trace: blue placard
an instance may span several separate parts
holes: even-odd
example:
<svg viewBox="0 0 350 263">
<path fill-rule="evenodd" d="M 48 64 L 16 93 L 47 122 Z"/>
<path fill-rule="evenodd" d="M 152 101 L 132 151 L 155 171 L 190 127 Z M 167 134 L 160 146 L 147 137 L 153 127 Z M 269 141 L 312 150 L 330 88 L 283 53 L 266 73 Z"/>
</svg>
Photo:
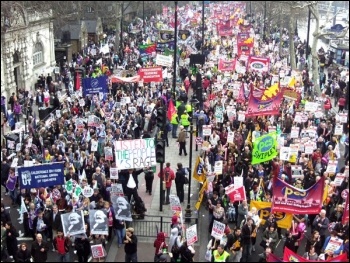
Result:
<svg viewBox="0 0 350 263">
<path fill-rule="evenodd" d="M 27 167 L 22 167 L 18 168 L 18 173 L 20 184 L 21 189 L 45 187 L 59 185 L 64 185 L 64 163 L 55 163 L 53 164 L 47 164 L 35 166 Z"/>
<path fill-rule="evenodd" d="M 93 78 L 84 78 L 82 79 L 83 93 L 83 97 L 90 94 L 107 93 L 108 93 L 108 86 L 107 82 L 108 76 L 104 75 L 99 77 Z"/>
</svg>

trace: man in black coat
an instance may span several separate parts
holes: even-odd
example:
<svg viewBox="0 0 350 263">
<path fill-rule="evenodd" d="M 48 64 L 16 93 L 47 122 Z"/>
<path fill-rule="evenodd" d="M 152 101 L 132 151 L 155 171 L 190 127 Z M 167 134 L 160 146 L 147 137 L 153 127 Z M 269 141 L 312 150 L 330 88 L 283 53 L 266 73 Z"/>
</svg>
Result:
<svg viewBox="0 0 350 263">
<path fill-rule="evenodd" d="M 31 255 L 33 258 L 34 262 L 46 262 L 47 258 L 47 254 L 49 249 L 49 246 L 47 242 L 43 241 L 41 233 L 36 235 L 36 240 L 32 243 L 31 250 Z"/>
<path fill-rule="evenodd" d="M 1 171 L 1 185 L 3 185 L 6 191 L 7 194 L 8 192 L 8 190 L 6 186 L 6 181 L 7 181 L 10 168 L 10 166 L 7 162 L 6 158 L 4 158 L 3 162 L 2 160 Z"/>
<path fill-rule="evenodd" d="M 52 229 L 54 238 L 57 234 L 57 232 L 60 228 L 61 230 L 63 226 L 62 227 L 61 213 L 58 209 L 57 205 L 53 205 L 52 208 L 52 212 L 50 216 Z"/>
<path fill-rule="evenodd" d="M 175 181 L 177 195 L 179 198 L 179 200 L 182 204 L 184 201 L 184 190 L 185 178 L 186 174 L 184 168 L 182 167 L 182 163 L 179 163 L 177 164 L 178 168 L 176 172 Z"/>
</svg>

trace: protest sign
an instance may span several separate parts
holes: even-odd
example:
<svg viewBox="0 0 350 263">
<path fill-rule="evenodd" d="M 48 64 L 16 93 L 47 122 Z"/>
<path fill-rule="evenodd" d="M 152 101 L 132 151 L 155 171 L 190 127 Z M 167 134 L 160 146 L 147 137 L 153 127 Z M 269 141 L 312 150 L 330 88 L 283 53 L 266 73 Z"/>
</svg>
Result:
<svg viewBox="0 0 350 263">
<path fill-rule="evenodd" d="M 293 127 L 291 130 L 291 136 L 289 137 L 294 138 L 298 138 L 299 136 L 299 128 L 297 127 Z"/>
<path fill-rule="evenodd" d="M 173 62 L 173 57 L 171 56 L 167 56 L 159 54 L 157 54 L 156 57 L 156 65 L 167 67 L 171 67 Z"/>
<path fill-rule="evenodd" d="M 84 99 L 80 99 L 79 102 L 79 106 L 84 107 L 85 105 L 85 100 Z"/>
<path fill-rule="evenodd" d="M 64 185 L 64 163 L 53 163 L 51 164 L 45 164 L 36 166 L 28 167 L 18 167 L 18 174 L 20 179 L 20 183 L 21 189 L 36 188 L 52 186 L 57 185 Z"/>
<path fill-rule="evenodd" d="M 108 235 L 108 218 L 106 212 L 103 210 L 98 210 L 90 209 L 89 214 L 89 218 L 90 230 L 91 234 L 102 235 Z"/>
<path fill-rule="evenodd" d="M 325 251 L 325 253 L 333 252 L 334 254 L 334 252 L 339 250 L 343 243 L 343 240 L 341 238 L 337 237 L 330 237 L 330 238 L 326 247 L 324 251 Z"/>
<path fill-rule="evenodd" d="M 85 126 L 83 120 L 84 119 L 78 118 L 77 118 L 75 122 L 75 124 L 77 129 L 84 128 Z"/>
<path fill-rule="evenodd" d="M 228 132 L 227 138 L 227 142 L 230 143 L 234 143 L 234 132 Z"/>
<path fill-rule="evenodd" d="M 271 202 L 255 201 L 251 200 L 250 207 L 253 207 L 257 208 L 258 215 L 261 220 L 261 224 L 264 225 L 266 221 L 267 220 L 268 220 L 271 213 L 271 208 L 272 204 Z M 282 211 L 283 212 L 276 212 L 275 215 L 276 222 L 278 227 L 286 229 L 288 229 L 291 227 L 293 218 L 293 213 L 287 214 Z"/>
<path fill-rule="evenodd" d="M 56 110 L 56 118 L 61 118 L 61 110 Z"/>
<path fill-rule="evenodd" d="M 306 111 L 315 112 L 317 111 L 318 107 L 319 104 L 315 102 L 310 102 L 306 101 L 304 110 Z"/>
<path fill-rule="evenodd" d="M 92 258 L 96 259 L 105 257 L 106 256 L 106 252 L 105 249 L 104 249 L 102 244 L 97 244 L 99 245 L 92 245 L 91 248 Z"/>
<path fill-rule="evenodd" d="M 197 224 L 193 225 L 186 229 L 186 237 L 187 245 L 190 246 L 196 242 L 198 241 L 197 228 Z"/>
<path fill-rule="evenodd" d="M 115 148 L 116 166 L 118 170 L 127 169 L 134 169 L 154 166 L 156 165 L 155 152 L 155 143 L 154 138 L 148 138 L 146 139 L 127 140 L 121 141 L 115 141 L 114 144 Z"/>
<path fill-rule="evenodd" d="M 243 176 L 235 176 L 234 179 L 234 186 L 237 187 L 243 186 Z"/>
<path fill-rule="evenodd" d="M 93 115 L 89 115 L 88 118 L 88 123 L 87 123 L 89 127 L 98 127 L 100 122 L 100 120 L 97 116 Z"/>
<path fill-rule="evenodd" d="M 256 164 L 268 161 L 272 159 L 277 156 L 278 152 L 277 151 L 277 145 L 276 132 L 272 132 L 262 136 L 256 139 L 253 144 L 252 163 L 252 164 Z"/>
<path fill-rule="evenodd" d="M 335 186 L 341 186 L 342 183 L 345 178 L 345 175 L 341 173 L 337 173 L 335 177 L 334 182 Z"/>
<path fill-rule="evenodd" d="M 94 140 L 91 140 L 91 152 L 96 152 L 98 148 L 98 141 Z"/>
<path fill-rule="evenodd" d="M 162 71 L 162 67 L 151 67 L 149 68 L 143 68 L 139 69 L 138 74 L 140 76 L 140 80 L 144 82 L 142 83 L 158 82 L 162 82 L 163 80 Z"/>
<path fill-rule="evenodd" d="M 202 126 L 203 132 L 203 136 L 210 136 L 211 134 L 211 125 L 204 125 Z"/>
<path fill-rule="evenodd" d="M 243 186 L 239 186 L 237 187 L 233 184 L 225 188 L 225 194 L 227 194 L 229 196 L 230 200 L 235 202 L 236 201 L 241 201 L 246 200 L 245 187 Z"/>
<path fill-rule="evenodd" d="M 304 150 L 305 154 L 313 154 L 314 148 L 314 144 L 312 142 L 308 142 L 304 144 Z"/>
<path fill-rule="evenodd" d="M 214 173 L 216 173 L 218 175 L 222 174 L 223 168 L 223 161 L 215 161 L 214 169 Z"/>
<path fill-rule="evenodd" d="M 322 208 L 323 198 L 323 190 L 319 190 L 324 188 L 324 177 L 321 177 L 321 179 L 308 189 L 305 190 L 297 188 L 291 185 L 290 185 L 278 178 L 275 178 L 273 189 L 274 196 L 273 197 L 273 201 L 272 212 L 281 212 L 297 214 L 318 214 Z"/>
<path fill-rule="evenodd" d="M 84 78 L 82 79 L 83 93 L 83 97 L 85 97 L 88 95 L 93 94 L 104 93 L 108 93 L 108 76 L 105 75 L 101 75 L 101 76 L 94 78 Z"/>
<path fill-rule="evenodd" d="M 105 147 L 104 150 L 105 156 L 105 160 L 113 161 L 113 152 L 111 147 Z"/>
<path fill-rule="evenodd" d="M 338 162 L 337 160 L 329 160 L 327 166 L 326 172 L 328 173 L 332 173 L 332 174 L 336 173 L 336 170 Z"/>
<path fill-rule="evenodd" d="M 224 234 L 225 226 L 226 225 L 218 221 L 214 220 L 212 229 L 211 236 L 215 238 L 216 239 L 220 240 Z"/>
<path fill-rule="evenodd" d="M 347 113 L 339 113 L 338 115 L 338 119 L 340 122 L 341 123 L 347 123 Z"/>
<path fill-rule="evenodd" d="M 116 168 L 110 168 L 110 179 L 118 179 L 119 178 L 118 173 L 118 169 Z"/>
<path fill-rule="evenodd" d="M 124 196 L 124 194 L 122 184 L 113 184 L 111 188 L 111 194 L 114 196 Z"/>
<path fill-rule="evenodd" d="M 169 195 L 170 205 L 172 211 L 175 212 L 180 212 L 182 209 L 180 201 L 178 197 L 179 196 L 173 195 Z"/>
<path fill-rule="evenodd" d="M 281 147 L 280 150 L 280 160 L 287 161 L 289 161 L 290 153 L 290 147 Z"/>
<path fill-rule="evenodd" d="M 292 178 L 300 178 L 304 176 L 303 174 L 302 167 L 301 165 L 293 165 L 291 166 L 292 174 Z"/>
<path fill-rule="evenodd" d="M 289 162 L 294 163 L 298 162 L 297 161 L 299 146 L 296 144 L 290 144 L 289 158 Z"/>
<path fill-rule="evenodd" d="M 343 126 L 341 125 L 336 125 L 334 131 L 334 135 L 342 135 L 343 133 Z"/>
<path fill-rule="evenodd" d="M 82 190 L 82 192 L 83 196 L 88 198 L 92 196 L 94 191 L 90 186 L 85 186 Z"/>
<path fill-rule="evenodd" d="M 77 210 L 69 213 L 61 214 L 61 218 L 63 229 L 64 235 L 67 236 L 68 234 L 72 236 L 74 235 L 83 234 L 86 232 L 85 229 L 84 217 L 83 212 L 82 210 Z"/>
</svg>

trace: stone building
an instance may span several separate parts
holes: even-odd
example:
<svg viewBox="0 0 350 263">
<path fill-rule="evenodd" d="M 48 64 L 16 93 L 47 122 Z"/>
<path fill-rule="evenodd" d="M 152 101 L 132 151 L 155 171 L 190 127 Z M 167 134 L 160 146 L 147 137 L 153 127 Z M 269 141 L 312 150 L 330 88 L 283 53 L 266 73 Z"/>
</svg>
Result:
<svg viewBox="0 0 350 263">
<path fill-rule="evenodd" d="M 53 31 L 52 10 L 46 12 L 41 14 L 33 10 L 25 10 L 18 5 L 10 11 L 11 16 L 7 17 L 2 14 L 1 25 L 1 94 L 8 98 L 13 92 L 17 94 L 19 89 L 34 90 L 34 85 L 37 81 L 39 75 L 44 74 L 46 77 L 48 73 L 52 74 L 55 65 L 54 38 Z"/>
</svg>

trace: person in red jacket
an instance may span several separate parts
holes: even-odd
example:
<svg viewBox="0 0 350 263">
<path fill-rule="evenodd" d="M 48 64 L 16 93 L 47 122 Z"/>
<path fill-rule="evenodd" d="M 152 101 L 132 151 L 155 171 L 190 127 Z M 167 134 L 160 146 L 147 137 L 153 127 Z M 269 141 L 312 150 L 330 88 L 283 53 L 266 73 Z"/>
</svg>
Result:
<svg viewBox="0 0 350 263">
<path fill-rule="evenodd" d="M 69 255 L 69 250 L 71 243 L 69 236 L 65 237 L 63 232 L 60 228 L 57 232 L 57 236 L 54 238 L 53 243 L 54 248 L 57 253 L 58 253 L 59 257 L 59 262 L 70 262 Z"/>
<path fill-rule="evenodd" d="M 162 179 L 163 182 L 165 182 L 165 187 L 166 189 L 163 189 L 163 192 L 161 198 L 166 202 L 163 203 L 167 205 L 170 203 L 169 198 L 172 182 L 175 178 L 175 174 L 173 170 L 170 167 L 170 163 L 166 163 L 166 168 L 163 169 L 163 173 L 161 177 L 161 172 L 158 173 L 158 177 Z M 164 198 L 164 191 L 166 190 L 166 196 L 165 201 Z M 164 183 L 163 184 L 164 186 Z"/>
<path fill-rule="evenodd" d="M 346 102 L 346 100 L 343 94 L 342 94 L 339 99 L 338 102 L 338 106 L 339 110 L 338 108 L 338 113 L 341 112 L 343 112 Z"/>
</svg>

